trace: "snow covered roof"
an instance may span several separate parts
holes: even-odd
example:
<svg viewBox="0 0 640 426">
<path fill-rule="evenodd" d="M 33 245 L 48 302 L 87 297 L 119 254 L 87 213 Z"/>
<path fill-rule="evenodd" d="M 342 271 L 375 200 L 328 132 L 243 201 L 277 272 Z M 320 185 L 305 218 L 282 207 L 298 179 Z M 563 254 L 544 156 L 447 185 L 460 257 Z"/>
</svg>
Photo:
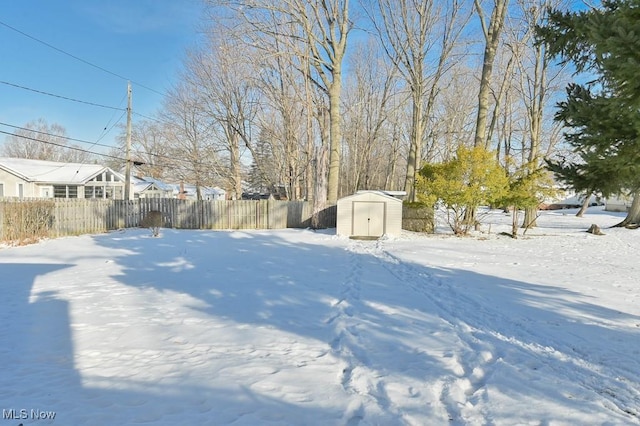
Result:
<svg viewBox="0 0 640 426">
<path fill-rule="evenodd" d="M 200 189 L 202 195 L 216 195 L 221 196 L 226 194 L 226 191 L 218 187 L 213 187 L 202 186 Z M 183 187 L 186 194 L 196 194 L 196 186 L 192 184 L 183 184 Z M 180 191 L 180 184 L 171 184 L 170 186 L 172 187 L 175 194 L 178 194 Z"/>
<path fill-rule="evenodd" d="M 354 194 L 343 197 L 341 200 L 361 197 L 367 194 L 373 194 L 374 196 L 378 196 L 384 199 L 393 200 L 398 202 L 402 202 L 402 200 L 388 193 L 388 191 L 376 190 L 359 190 Z"/>
<path fill-rule="evenodd" d="M 153 185 L 158 189 L 162 191 L 173 192 L 173 187 L 172 185 L 151 177 L 133 177 L 132 181 L 134 185 L 134 192 L 141 192 L 147 189 Z"/>
<path fill-rule="evenodd" d="M 103 172 L 108 171 L 117 176 L 120 181 L 125 180 L 123 176 L 104 166 L 95 164 L 69 163 L 58 162 L 17 158 L 0 157 L 0 168 L 25 180 L 30 182 L 45 183 L 61 183 L 66 184 L 70 183 L 79 184 L 85 183 Z"/>
</svg>

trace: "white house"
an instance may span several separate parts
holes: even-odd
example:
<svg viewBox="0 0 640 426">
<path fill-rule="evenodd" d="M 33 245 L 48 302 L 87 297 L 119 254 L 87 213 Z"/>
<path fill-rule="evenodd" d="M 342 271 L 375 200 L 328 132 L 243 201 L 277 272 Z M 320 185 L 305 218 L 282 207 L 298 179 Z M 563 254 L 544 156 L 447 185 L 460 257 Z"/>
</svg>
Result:
<svg viewBox="0 0 640 426">
<path fill-rule="evenodd" d="M 173 188 L 173 198 L 192 200 L 197 200 L 197 189 L 195 185 L 184 183 L 186 184 L 177 184 L 171 185 Z M 214 200 L 226 200 L 226 191 L 217 187 L 213 187 L 201 186 L 200 188 L 202 199 L 211 201 Z"/>
<path fill-rule="evenodd" d="M 69 163 L 15 158 L 0 157 L 0 197 L 39 198 L 103 198 L 124 199 L 124 176 L 107 167 L 94 164 Z"/>
<path fill-rule="evenodd" d="M 174 198 L 174 189 L 172 185 L 150 177 L 132 177 L 132 182 L 134 190 L 134 199 L 145 198 Z"/>
<path fill-rule="evenodd" d="M 612 212 L 627 212 L 631 206 L 632 202 L 632 197 L 623 195 L 615 196 L 608 197 L 605 201 L 605 210 Z"/>
</svg>

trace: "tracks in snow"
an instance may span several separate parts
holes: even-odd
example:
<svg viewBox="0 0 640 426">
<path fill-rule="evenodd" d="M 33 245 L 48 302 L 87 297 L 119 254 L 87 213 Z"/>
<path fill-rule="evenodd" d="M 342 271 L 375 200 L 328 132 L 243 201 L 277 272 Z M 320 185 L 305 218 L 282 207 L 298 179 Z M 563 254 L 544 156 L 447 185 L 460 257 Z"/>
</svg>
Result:
<svg viewBox="0 0 640 426">
<path fill-rule="evenodd" d="M 363 269 L 363 256 L 356 247 L 357 243 L 351 242 L 347 250 L 348 261 L 347 274 L 342 284 L 339 299 L 333 306 L 333 314 L 325 323 L 334 328 L 334 337 L 330 344 L 333 353 L 345 362 L 339 374 L 340 382 L 344 390 L 349 394 L 354 396 L 347 409 L 344 416 L 345 424 L 351 426 L 357 425 L 368 415 L 380 422 L 384 417 L 385 422 L 400 423 L 401 416 L 390 412 L 390 402 L 385 390 L 381 379 L 372 366 L 368 356 L 367 349 L 360 335 L 359 329 L 362 325 L 360 314 L 362 310 L 361 292 Z"/>
<path fill-rule="evenodd" d="M 532 359 L 532 369 L 548 368 L 558 377 L 564 378 L 569 383 L 579 378 L 581 387 L 601 396 L 605 401 L 604 405 L 609 409 L 628 418 L 635 423 L 640 423 L 640 391 L 632 385 L 634 381 L 625 378 L 628 372 L 614 365 L 605 366 L 589 359 L 589 354 L 580 353 L 568 343 L 538 331 L 523 318 L 517 318 L 517 334 L 505 326 L 514 324 L 514 319 L 482 304 L 432 273 L 403 260 L 385 250 L 384 241 L 378 241 L 375 245 L 365 248 L 364 252 L 380 259 L 379 264 L 402 283 L 423 296 L 425 301 L 431 304 L 441 319 L 451 327 L 460 343 L 457 347 L 458 353 L 452 352 L 448 354 L 454 376 L 444 379 L 440 385 L 440 400 L 445 407 L 452 422 L 465 421 L 465 414 L 487 397 L 485 383 L 504 356 Z M 502 353 L 507 345 L 509 354 Z"/>
<path fill-rule="evenodd" d="M 487 384 L 496 373 L 504 380 L 505 375 L 515 375 L 526 380 L 545 374 L 571 386 L 584 397 L 596 401 L 631 423 L 640 423 L 640 394 L 633 374 L 621 366 L 599 362 L 597 358 L 574 347 L 575 339 L 564 341 L 561 334 L 548 333 L 549 329 L 523 315 L 508 315 L 464 292 L 464 288 L 438 276 L 437 271 L 405 261 L 386 250 L 384 241 L 372 242 L 350 241 L 347 250 L 347 272 L 332 313 L 325 323 L 334 329 L 330 344 L 332 352 L 344 362 L 339 373 L 339 382 L 347 393 L 353 396 L 344 417 L 345 423 L 352 425 L 384 415 L 394 424 L 411 423 L 387 391 L 390 384 L 385 364 L 379 365 L 379 355 L 369 352 L 373 319 L 363 314 L 372 312 L 362 296 L 369 290 L 362 285 L 376 275 L 398 289 L 417 296 L 422 312 L 436 316 L 442 326 L 441 337 L 446 340 L 449 350 L 439 352 L 433 348 L 425 348 L 424 355 L 437 359 L 445 369 L 435 371 L 435 379 L 428 384 L 434 395 L 432 409 L 452 424 L 464 424 L 480 416 L 490 422 L 494 414 L 487 411 L 490 404 Z M 558 388 L 558 393 L 569 399 L 577 396 Z M 425 335 L 435 331 L 424 329 Z M 377 324 L 383 328 L 388 324 Z"/>
</svg>

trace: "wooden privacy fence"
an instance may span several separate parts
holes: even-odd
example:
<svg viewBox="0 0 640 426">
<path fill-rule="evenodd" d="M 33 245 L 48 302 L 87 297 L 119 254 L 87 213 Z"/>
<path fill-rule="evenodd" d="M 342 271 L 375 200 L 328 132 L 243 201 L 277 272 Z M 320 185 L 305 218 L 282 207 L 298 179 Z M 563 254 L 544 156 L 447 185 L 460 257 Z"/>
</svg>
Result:
<svg viewBox="0 0 640 426">
<path fill-rule="evenodd" d="M 202 201 L 167 199 L 143 199 L 128 201 L 118 200 L 70 199 L 1 199 L 0 204 L 0 241 L 21 243 L 48 237 L 53 238 L 63 236 L 104 232 L 115 229 L 137 227 L 149 211 L 161 211 L 165 227 L 181 229 L 263 229 L 304 228 L 312 226 L 313 210 L 313 203 L 304 201 L 247 200 L 229 201 Z M 336 206 L 329 206 L 315 215 L 317 227 L 336 227 Z"/>
</svg>

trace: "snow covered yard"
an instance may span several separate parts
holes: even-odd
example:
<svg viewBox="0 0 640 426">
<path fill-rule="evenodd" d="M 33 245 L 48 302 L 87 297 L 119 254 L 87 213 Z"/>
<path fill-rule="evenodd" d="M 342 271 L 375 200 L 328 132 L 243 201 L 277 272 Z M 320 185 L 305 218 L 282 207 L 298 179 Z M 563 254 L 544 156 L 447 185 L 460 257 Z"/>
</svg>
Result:
<svg viewBox="0 0 640 426">
<path fill-rule="evenodd" d="M 154 239 L 146 229 L 47 241 L 31 246 L 0 249 L 0 286 L 3 298 L 0 307 L 0 399 L 3 415 L 0 424 L 117 425 L 139 424 L 236 425 L 283 424 L 320 425 L 612 425 L 640 423 L 640 230 L 605 229 L 621 220 L 622 216 L 591 209 L 585 218 L 574 218 L 571 211 L 545 212 L 539 219 L 539 227 L 516 241 L 497 234 L 508 229 L 509 217 L 499 212 L 490 212 L 491 232 L 467 238 L 406 233 L 400 238 L 361 242 L 334 236 L 334 230 L 229 231 L 225 232 L 165 230 Z M 594 222 L 607 234 L 599 237 L 584 232 Z M 39 411 L 56 413 L 54 419 L 37 419 Z"/>
</svg>

